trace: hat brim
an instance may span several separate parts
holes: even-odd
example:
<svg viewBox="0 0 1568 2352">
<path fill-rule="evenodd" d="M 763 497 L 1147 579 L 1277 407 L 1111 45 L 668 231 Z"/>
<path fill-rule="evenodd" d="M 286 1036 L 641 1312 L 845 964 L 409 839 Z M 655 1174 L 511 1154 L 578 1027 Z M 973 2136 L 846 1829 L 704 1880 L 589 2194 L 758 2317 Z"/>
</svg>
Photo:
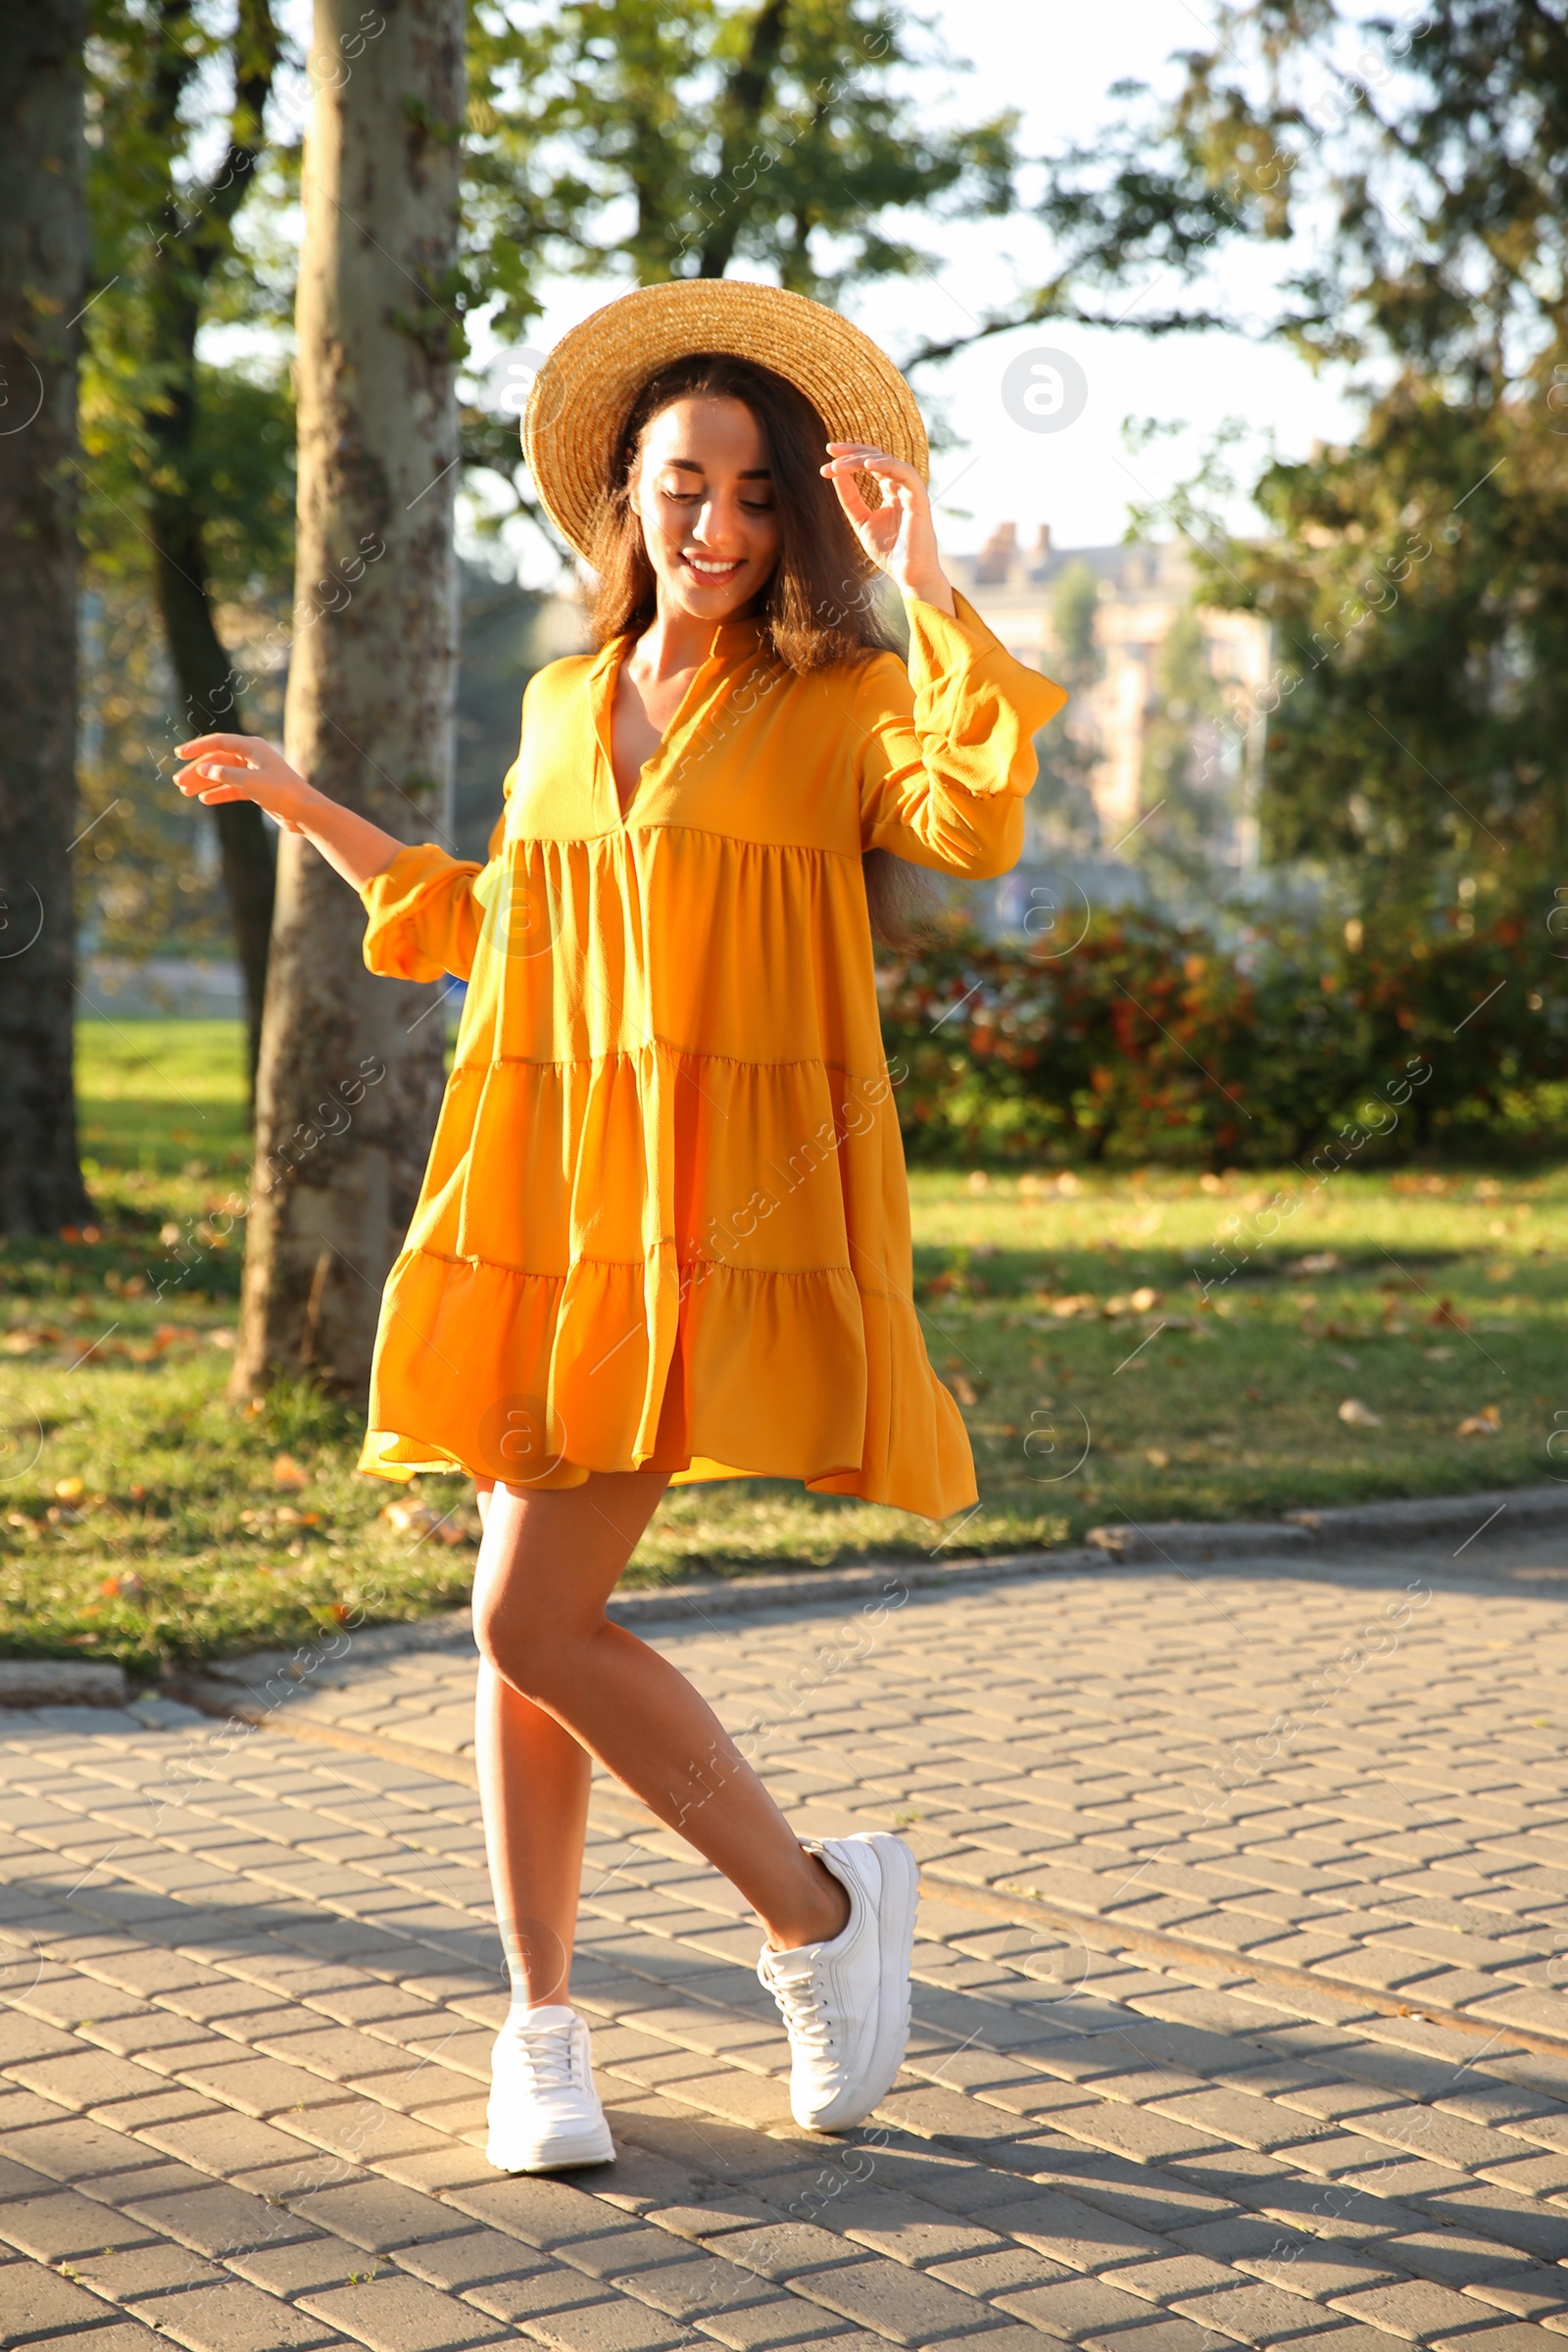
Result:
<svg viewBox="0 0 1568 2352">
<path fill-rule="evenodd" d="M 738 280 L 683 279 L 627 293 L 590 316 L 556 344 L 534 381 L 521 428 L 523 450 L 538 496 L 561 532 L 578 553 L 589 558 L 628 416 L 639 392 L 654 374 L 680 359 L 708 351 L 754 362 L 792 382 L 816 407 L 830 439 L 868 443 L 912 466 L 928 479 L 929 454 L 924 424 L 912 394 L 891 360 L 861 330 L 826 307 L 791 291 Z"/>
</svg>

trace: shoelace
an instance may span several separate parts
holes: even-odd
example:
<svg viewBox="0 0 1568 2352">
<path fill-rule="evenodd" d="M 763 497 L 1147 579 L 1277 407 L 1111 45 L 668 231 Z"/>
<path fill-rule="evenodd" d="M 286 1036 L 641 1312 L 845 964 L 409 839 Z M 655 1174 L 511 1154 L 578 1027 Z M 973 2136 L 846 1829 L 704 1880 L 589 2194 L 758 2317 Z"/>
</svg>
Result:
<svg viewBox="0 0 1568 2352">
<path fill-rule="evenodd" d="M 514 2030 L 514 2038 L 527 2070 L 530 2092 L 576 2087 L 572 2029 L 568 2024 L 529 2029 L 521 2026 Z"/>
<path fill-rule="evenodd" d="M 776 1966 L 779 1956 L 765 1949 L 760 1957 L 758 1969 L 759 1979 L 773 1995 L 779 2007 L 791 2041 L 801 2043 L 819 2055 L 827 2055 L 832 2050 L 832 2036 L 824 2003 L 819 2000 L 815 1968 L 811 1963 L 789 1972 Z"/>
</svg>

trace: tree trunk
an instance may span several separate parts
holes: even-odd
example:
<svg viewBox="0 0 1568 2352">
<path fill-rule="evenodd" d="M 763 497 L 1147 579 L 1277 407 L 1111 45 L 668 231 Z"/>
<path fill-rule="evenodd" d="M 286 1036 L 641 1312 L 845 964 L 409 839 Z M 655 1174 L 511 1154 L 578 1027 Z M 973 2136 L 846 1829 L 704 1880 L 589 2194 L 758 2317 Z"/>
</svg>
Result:
<svg viewBox="0 0 1568 2352">
<path fill-rule="evenodd" d="M 162 218 L 164 232 L 147 292 L 157 392 L 140 418 L 157 455 L 156 487 L 149 502 L 158 593 L 168 648 L 182 697 L 181 740 L 211 729 L 246 732 L 236 674 L 217 631 L 207 542 L 206 491 L 194 463 L 198 418 L 197 340 L 212 277 L 231 249 L 233 220 L 254 183 L 280 44 L 269 0 L 240 0 L 233 33 L 234 110 L 221 169 L 206 187 L 174 186 L 172 168 Z M 268 827 L 254 804 L 234 803 L 214 808 L 226 901 L 243 982 L 247 1024 L 247 1080 L 254 1101 L 274 892 L 274 857 Z M 190 46 L 186 0 L 161 0 L 148 131 L 172 162 L 181 142 L 181 109 L 198 67 Z"/>
<path fill-rule="evenodd" d="M 458 631 L 452 511 L 459 444 L 453 371 L 462 332 L 453 305 L 464 55 L 463 0 L 380 0 L 386 29 L 367 40 L 357 0 L 318 0 L 311 64 L 316 96 L 306 149 L 304 242 L 297 308 L 299 450 L 297 596 L 285 730 L 289 760 L 325 792 L 405 839 L 445 838 L 451 791 Z M 282 836 L 257 1099 L 257 1155 L 233 1394 L 251 1396 L 281 1375 L 311 1375 L 337 1393 L 364 1398 L 382 1286 L 412 1214 L 444 1081 L 444 1025 L 436 990 L 371 978 L 362 963 L 363 912 L 355 897 L 299 836 Z"/>
<path fill-rule="evenodd" d="M 220 640 L 214 617 L 202 519 L 189 501 L 159 499 L 153 505 L 159 601 L 169 651 L 182 696 L 181 741 L 208 730 L 246 731 L 241 696 L 236 691 L 234 666 Z M 247 1078 L 254 1102 L 274 895 L 274 853 L 267 824 L 255 804 L 239 802 L 214 808 L 226 902 L 243 983 L 247 1026 Z"/>
<path fill-rule="evenodd" d="M 86 293 L 82 49 L 87 27 L 86 0 L 0 0 L 0 628 L 5 650 L 5 723 L 0 732 L 0 1233 L 43 1235 L 91 1216 L 78 1163 L 73 1077 L 74 925 L 70 858 L 74 824 L 77 686 L 76 424 L 77 321 Z"/>
</svg>

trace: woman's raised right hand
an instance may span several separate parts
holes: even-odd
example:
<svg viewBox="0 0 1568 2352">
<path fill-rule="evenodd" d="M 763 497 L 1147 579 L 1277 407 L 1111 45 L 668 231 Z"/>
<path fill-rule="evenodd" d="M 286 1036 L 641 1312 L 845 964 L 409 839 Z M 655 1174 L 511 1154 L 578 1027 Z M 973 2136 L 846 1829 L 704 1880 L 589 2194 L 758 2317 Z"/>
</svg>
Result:
<svg viewBox="0 0 1568 2352">
<path fill-rule="evenodd" d="M 176 747 L 179 757 L 189 762 L 175 774 L 174 781 L 181 793 L 211 806 L 236 801 L 252 801 L 274 817 L 286 831 L 300 832 L 305 810 L 320 798 L 290 766 L 275 746 L 261 738 L 225 733 L 208 733 Z"/>
</svg>

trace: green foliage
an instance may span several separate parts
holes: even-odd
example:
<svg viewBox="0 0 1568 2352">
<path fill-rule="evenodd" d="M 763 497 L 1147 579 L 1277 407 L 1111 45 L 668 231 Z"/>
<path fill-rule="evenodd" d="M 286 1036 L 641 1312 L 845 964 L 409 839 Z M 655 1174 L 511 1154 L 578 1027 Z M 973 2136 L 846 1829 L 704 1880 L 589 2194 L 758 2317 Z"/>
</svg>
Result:
<svg viewBox="0 0 1568 2352">
<path fill-rule="evenodd" d="M 1481 876 L 1506 895 L 1568 872 L 1568 437 L 1559 438 L 1541 400 L 1510 399 L 1471 411 L 1407 378 L 1377 402 L 1358 443 L 1267 470 L 1256 494 L 1273 530 L 1265 542 L 1230 544 L 1220 564 L 1199 558 L 1210 602 L 1257 609 L 1273 623 L 1277 683 L 1270 695 L 1261 818 L 1269 857 L 1314 858 L 1333 869 L 1367 920 L 1397 921 L 1453 906 L 1456 883 Z"/>
<path fill-rule="evenodd" d="M 1061 253 L 1056 276 L 998 323 L 1092 311 L 1097 298 L 1154 277 L 1181 297 L 1139 325 L 1155 330 L 1213 321 L 1211 263 L 1226 245 L 1274 247 L 1284 268 L 1266 329 L 1318 364 L 1345 364 L 1365 409 L 1355 443 L 1267 469 L 1255 493 L 1270 529 L 1261 542 L 1214 540 L 1200 566 L 1205 600 L 1264 613 L 1274 628 L 1276 674 L 1241 731 L 1268 733 L 1261 821 L 1267 857 L 1313 861 L 1369 922 L 1418 928 L 1452 906 L 1456 882 L 1490 877 L 1503 902 L 1561 871 L 1568 849 L 1568 765 L 1561 705 L 1568 668 L 1568 230 L 1560 198 L 1568 164 L 1568 32 L 1537 0 L 1458 0 L 1438 10 L 1370 19 L 1337 0 L 1233 0 L 1213 13 L 1210 38 L 1175 60 L 1182 77 L 1168 102 L 1127 84 L 1128 115 L 1107 138 L 1055 159 L 1041 209 Z"/>
<path fill-rule="evenodd" d="M 886 226 L 887 216 L 914 211 L 956 216 L 1008 210 L 1014 165 L 1012 113 L 954 132 L 933 128 L 907 91 L 916 60 L 899 8 L 869 0 L 568 0 L 544 15 L 489 4 L 478 9 L 470 38 L 470 235 L 503 298 L 497 322 L 504 333 L 524 324 L 535 308 L 528 270 L 548 267 L 602 273 L 608 263 L 645 284 L 682 275 L 722 276 L 736 261 L 775 271 L 784 285 L 833 303 L 853 284 L 921 269 L 930 258 Z"/>
<path fill-rule="evenodd" d="M 1345 1163 L 1375 1138 L 1388 1150 L 1475 1135 L 1496 1121 L 1555 1122 L 1568 1025 L 1568 1003 L 1550 932 L 1507 918 L 1483 926 L 1464 913 L 1432 938 L 1364 937 L 1357 953 L 1328 937 L 1276 935 L 1226 948 L 1200 929 L 1136 908 L 1093 916 L 1077 944 L 1001 946 L 959 932 L 919 957 L 883 963 L 884 1035 L 892 1065 L 907 1072 L 898 1098 L 909 1156 L 928 1163 L 1062 1156 L 1254 1164 L 1329 1149 Z"/>
<path fill-rule="evenodd" d="M 232 21 L 196 7 L 159 6 L 152 0 L 95 0 L 88 55 L 89 202 L 95 293 L 84 323 L 81 409 L 84 471 L 83 531 L 93 562 L 107 569 L 146 572 L 150 556 L 145 515 L 161 502 L 184 502 L 208 523 L 214 593 L 232 600 L 264 589 L 286 596 L 292 567 L 293 410 L 282 353 L 270 367 L 197 367 L 196 338 L 204 324 L 272 329 L 285 321 L 292 297 L 247 251 L 236 233 L 240 209 L 265 181 L 273 208 L 288 193 L 289 172 L 267 153 L 263 119 L 283 46 L 265 0 L 244 0 Z M 226 139 L 216 168 L 202 171 L 219 95 L 226 96 Z"/>
</svg>

